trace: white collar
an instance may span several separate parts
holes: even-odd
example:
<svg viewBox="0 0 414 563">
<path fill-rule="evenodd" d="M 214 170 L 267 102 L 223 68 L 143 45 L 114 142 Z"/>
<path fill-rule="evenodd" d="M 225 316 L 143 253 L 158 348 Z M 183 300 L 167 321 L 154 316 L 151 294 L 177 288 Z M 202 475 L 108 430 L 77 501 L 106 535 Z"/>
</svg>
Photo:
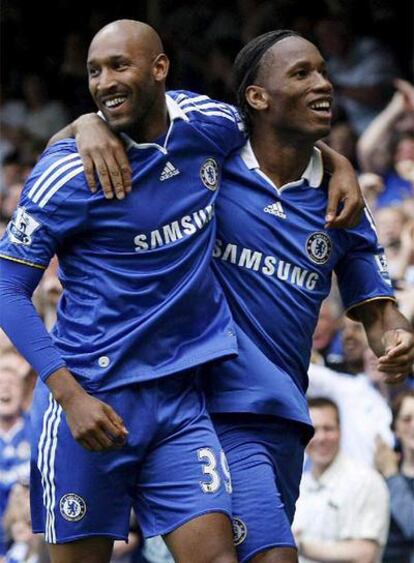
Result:
<svg viewBox="0 0 414 563">
<path fill-rule="evenodd" d="M 319 188 L 323 178 L 323 164 L 321 152 L 317 147 L 313 147 L 313 152 L 307 166 L 300 179 L 296 181 L 290 182 L 278 188 L 266 174 L 261 169 L 251 145 L 250 140 L 249 139 L 239 154 L 249 170 L 255 170 L 271 184 L 276 190 L 280 191 L 290 187 L 295 187 L 301 185 L 305 179 L 308 181 L 310 187 L 315 188 Z"/>
<path fill-rule="evenodd" d="M 152 147 L 161 151 L 162 153 L 167 154 L 167 146 L 170 135 L 172 131 L 173 125 L 176 120 L 181 119 L 185 121 L 189 121 L 188 117 L 179 106 L 175 100 L 167 94 L 165 96 L 165 100 L 170 123 L 163 145 L 160 145 L 156 143 L 137 143 L 125 133 L 121 133 L 122 138 L 126 141 L 126 149 L 128 150 L 133 147 L 140 149 L 144 149 Z M 104 115 L 99 110 L 98 115 L 105 120 Z"/>
</svg>

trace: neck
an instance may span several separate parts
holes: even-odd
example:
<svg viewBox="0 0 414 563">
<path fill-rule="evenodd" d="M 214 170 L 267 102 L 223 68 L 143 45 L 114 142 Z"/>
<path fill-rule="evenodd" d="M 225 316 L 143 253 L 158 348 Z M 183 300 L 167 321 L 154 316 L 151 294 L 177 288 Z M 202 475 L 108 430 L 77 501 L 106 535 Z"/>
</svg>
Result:
<svg viewBox="0 0 414 563">
<path fill-rule="evenodd" d="M 162 135 L 167 132 L 169 124 L 169 119 L 167 107 L 165 101 L 165 93 L 163 90 L 159 97 L 155 100 L 151 107 L 135 126 L 131 127 L 130 131 L 124 131 L 138 143 L 148 143 L 153 142 Z"/>
<path fill-rule="evenodd" d="M 4 432 L 8 432 L 17 422 L 20 418 L 20 414 L 16 414 L 16 415 L 0 417 L 0 429 L 4 431 Z"/>
<path fill-rule="evenodd" d="M 328 469 L 333 462 L 334 461 L 333 459 L 330 463 L 326 464 L 313 464 L 311 470 L 312 475 L 317 479 L 321 477 L 324 472 Z"/>
<path fill-rule="evenodd" d="M 414 450 L 410 449 L 408 450 L 404 450 L 403 455 L 403 460 L 401 466 L 401 473 L 406 476 L 409 477 L 413 478 L 414 476 Z"/>
<path fill-rule="evenodd" d="M 282 135 L 271 129 L 265 126 L 261 126 L 259 135 L 258 128 L 253 129 L 250 139 L 253 150 L 260 166 L 261 170 L 267 174 L 278 187 L 282 186 L 288 182 L 297 181 L 301 177 L 307 166 L 312 155 L 314 141 L 307 139 L 305 140 Z"/>
</svg>

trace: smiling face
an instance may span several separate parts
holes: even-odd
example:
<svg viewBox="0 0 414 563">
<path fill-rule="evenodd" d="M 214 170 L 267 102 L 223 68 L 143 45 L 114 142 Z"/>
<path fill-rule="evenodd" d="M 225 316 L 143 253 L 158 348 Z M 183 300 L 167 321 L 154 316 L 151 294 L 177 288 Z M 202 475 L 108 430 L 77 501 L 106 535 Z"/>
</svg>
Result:
<svg viewBox="0 0 414 563">
<path fill-rule="evenodd" d="M 340 429 L 337 411 L 332 406 L 310 407 L 310 414 L 313 425 L 315 429 L 315 433 L 307 448 L 307 452 L 314 466 L 318 473 L 322 473 L 333 462 L 339 451 L 340 443 Z"/>
<path fill-rule="evenodd" d="M 330 129 L 332 114 L 331 110 L 332 102 L 333 88 L 327 77 L 325 62 L 318 50 L 311 42 L 299 37 L 288 37 L 281 40 L 274 45 L 265 53 L 254 85 L 250 86 L 246 89 L 246 97 L 250 106 L 257 111 L 252 114 L 253 127 L 256 116 L 265 116 L 275 130 L 279 133 L 286 133 L 289 137 L 296 136 L 315 141 L 327 135 Z"/>
<path fill-rule="evenodd" d="M 151 119 L 151 113 L 157 110 L 157 102 L 164 104 L 164 89 L 165 79 L 168 72 L 168 58 L 161 53 L 162 45 L 153 29 L 139 22 L 121 21 L 108 25 L 100 32 L 94 38 L 89 49 L 87 66 L 90 92 L 97 106 L 113 130 L 126 132 L 135 130 L 144 119 Z"/>
</svg>

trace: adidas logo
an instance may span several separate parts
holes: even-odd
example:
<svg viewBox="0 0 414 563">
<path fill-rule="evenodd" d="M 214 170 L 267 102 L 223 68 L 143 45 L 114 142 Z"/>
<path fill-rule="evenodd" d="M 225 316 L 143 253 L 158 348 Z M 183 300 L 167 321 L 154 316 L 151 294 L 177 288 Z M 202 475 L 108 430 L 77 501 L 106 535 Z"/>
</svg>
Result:
<svg viewBox="0 0 414 563">
<path fill-rule="evenodd" d="M 276 216 L 281 218 L 286 219 L 286 215 L 280 202 L 276 202 L 276 203 L 266 206 L 264 209 L 265 212 Z"/>
<path fill-rule="evenodd" d="M 167 161 L 162 172 L 160 176 L 160 181 L 163 181 L 171 178 L 174 176 L 178 175 L 180 172 L 171 162 Z"/>
</svg>

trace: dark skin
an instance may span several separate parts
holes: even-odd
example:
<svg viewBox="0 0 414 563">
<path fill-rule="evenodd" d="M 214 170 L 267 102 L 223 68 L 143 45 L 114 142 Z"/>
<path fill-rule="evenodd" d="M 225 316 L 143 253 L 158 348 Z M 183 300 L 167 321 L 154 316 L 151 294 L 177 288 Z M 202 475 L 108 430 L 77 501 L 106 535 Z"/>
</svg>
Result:
<svg viewBox="0 0 414 563">
<path fill-rule="evenodd" d="M 326 75 L 325 63 L 315 46 L 302 38 L 290 37 L 277 43 L 266 54 L 267 59 L 258 74 L 255 83 L 247 88 L 245 95 L 251 110 L 251 144 L 261 168 L 272 180 L 279 187 L 300 177 L 307 165 L 316 141 L 327 134 L 330 128 L 333 88 Z M 363 323 L 370 345 L 379 357 L 379 367 L 385 373 L 384 380 L 388 383 L 399 383 L 408 375 L 414 360 L 414 338 L 408 322 L 389 299 L 365 303 L 353 311 L 355 317 Z M 252 558 L 253 563 L 296 563 L 298 558 L 296 549 L 283 547 L 266 550 Z"/>
<path fill-rule="evenodd" d="M 161 52 L 161 42 L 154 30 L 145 24 L 128 20 L 122 20 L 108 25 L 96 35 L 91 44 L 88 56 L 89 87 L 95 102 L 115 131 L 126 131 L 138 141 L 152 141 L 167 130 L 168 122 L 165 101 L 165 81 L 168 71 L 168 58 Z M 48 377 L 47 383 L 54 397 L 64 410 L 72 435 L 82 446 L 91 451 L 101 451 L 120 447 L 126 441 L 128 433 L 121 418 L 111 406 L 89 395 L 65 367 Z M 166 535 L 165 540 L 176 561 L 183 563 L 236 563 L 230 519 L 224 514 L 217 512 L 204 515 L 193 519 Z M 114 541 L 110 538 L 97 536 L 62 544 L 49 545 L 52 563 L 109 563 Z M 107 164 L 102 160 L 97 163 L 100 175 L 107 178 Z"/>
</svg>

